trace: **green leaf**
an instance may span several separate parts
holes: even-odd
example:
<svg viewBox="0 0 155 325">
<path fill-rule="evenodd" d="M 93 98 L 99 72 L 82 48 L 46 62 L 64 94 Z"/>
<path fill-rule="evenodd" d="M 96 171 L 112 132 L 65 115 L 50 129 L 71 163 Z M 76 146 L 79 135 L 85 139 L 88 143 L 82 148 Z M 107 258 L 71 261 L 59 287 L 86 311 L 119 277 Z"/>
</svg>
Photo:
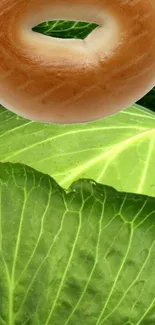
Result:
<svg viewBox="0 0 155 325">
<path fill-rule="evenodd" d="M 60 125 L 44 124 L 26 120 L 19 117 L 12 113 L 1 108 L 0 113 L 0 162 L 18 162 L 26 164 L 42 172 L 50 175 L 63 187 L 68 188 L 72 182 L 80 178 L 86 178 L 93 179 L 97 182 L 112 186 L 121 191 L 141 193 L 155 197 L 155 174 L 154 170 L 155 162 L 155 114 L 144 108 L 135 105 L 132 107 L 119 113 L 97 121 L 85 124 L 67 125 Z"/>
<path fill-rule="evenodd" d="M 98 25 L 94 23 L 83 22 L 67 21 L 62 20 L 58 21 L 53 21 L 41 23 L 40 25 L 34 27 L 33 30 L 34 31 L 48 36 L 62 38 L 72 38 L 83 39 L 87 37 Z"/>
<path fill-rule="evenodd" d="M 0 325 L 7 325 L 97 325 L 124 325 L 151 325 L 155 324 L 155 283 L 154 279 L 155 261 L 155 199 L 144 196 L 120 193 L 113 189 L 88 180 L 81 180 L 73 184 L 67 193 L 56 184 L 51 178 L 25 166 L 0 163 L 0 200 L 1 204 L 0 219 Z"/>
</svg>

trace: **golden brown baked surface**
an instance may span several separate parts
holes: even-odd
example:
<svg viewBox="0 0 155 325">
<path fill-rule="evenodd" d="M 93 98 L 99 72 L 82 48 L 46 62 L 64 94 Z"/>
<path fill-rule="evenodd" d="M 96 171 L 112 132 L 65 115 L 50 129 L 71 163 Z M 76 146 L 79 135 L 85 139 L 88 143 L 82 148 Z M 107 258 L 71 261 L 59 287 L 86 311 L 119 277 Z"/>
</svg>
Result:
<svg viewBox="0 0 155 325">
<path fill-rule="evenodd" d="M 103 117 L 130 106 L 148 92 L 155 84 L 155 0 L 47 0 L 0 0 L 0 104 L 22 116 L 35 120 L 49 122 L 64 123 L 85 122 Z M 32 27 L 44 21 L 58 19 L 77 20 L 94 22 L 99 25 L 85 40 L 65 39 L 58 39 L 45 36 L 32 31 Z"/>
</svg>

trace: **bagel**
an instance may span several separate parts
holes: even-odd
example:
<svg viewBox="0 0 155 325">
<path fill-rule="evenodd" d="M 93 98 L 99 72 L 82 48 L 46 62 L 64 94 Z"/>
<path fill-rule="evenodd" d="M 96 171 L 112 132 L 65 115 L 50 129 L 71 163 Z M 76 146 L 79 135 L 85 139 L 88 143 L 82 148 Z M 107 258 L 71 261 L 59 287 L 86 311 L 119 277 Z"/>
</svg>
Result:
<svg viewBox="0 0 155 325">
<path fill-rule="evenodd" d="M 52 123 L 79 123 L 91 121 L 107 116 L 130 106 L 146 94 L 155 84 L 155 0 L 33 0 L 0 0 L 0 103 L 5 107 L 23 117 L 33 120 Z M 33 27 L 38 25 L 42 22 L 50 20 L 65 20 L 93 22 L 99 25 L 84 40 L 78 39 L 60 39 L 43 35 L 33 31 Z"/>
</svg>

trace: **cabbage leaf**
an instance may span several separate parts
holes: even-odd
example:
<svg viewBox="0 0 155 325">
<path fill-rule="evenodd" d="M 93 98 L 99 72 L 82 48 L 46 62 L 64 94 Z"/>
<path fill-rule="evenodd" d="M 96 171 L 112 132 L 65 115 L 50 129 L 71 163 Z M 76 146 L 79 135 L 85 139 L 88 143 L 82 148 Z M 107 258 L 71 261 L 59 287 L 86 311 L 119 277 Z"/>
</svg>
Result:
<svg viewBox="0 0 155 325">
<path fill-rule="evenodd" d="M 110 187 L 104 186 L 89 180 L 81 180 L 74 182 L 66 193 L 53 179 L 28 167 L 18 164 L 0 163 L 0 200 L 1 204 L 0 223 L 0 325 L 7 325 L 97 325 L 124 325 L 138 325 L 155 324 L 155 283 L 154 279 L 155 259 L 155 198 L 134 194 L 120 193 Z"/>
</svg>

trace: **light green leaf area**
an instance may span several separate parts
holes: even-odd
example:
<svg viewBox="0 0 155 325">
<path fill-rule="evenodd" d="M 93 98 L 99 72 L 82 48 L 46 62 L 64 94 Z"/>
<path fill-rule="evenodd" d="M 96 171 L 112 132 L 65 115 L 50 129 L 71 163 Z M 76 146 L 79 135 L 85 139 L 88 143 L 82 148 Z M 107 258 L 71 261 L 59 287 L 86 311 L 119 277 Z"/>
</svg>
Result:
<svg viewBox="0 0 155 325">
<path fill-rule="evenodd" d="M 0 325 L 73 325 L 77 324 L 86 325 L 128 325 L 151 325 L 155 324 L 155 283 L 154 279 L 155 263 L 155 199 L 140 195 L 120 193 L 113 189 L 88 180 L 81 180 L 74 183 L 67 193 L 54 182 L 51 178 L 25 166 L 16 164 L 0 163 L 0 201 L 1 205 L 0 218 Z"/>
<path fill-rule="evenodd" d="M 0 162 L 18 162 L 26 164 L 42 172 L 51 175 L 63 188 L 68 188 L 72 182 L 81 178 L 86 178 L 93 179 L 97 182 L 112 186 L 121 191 L 141 193 L 155 197 L 155 113 L 148 110 L 137 105 L 134 106 L 119 113 L 94 122 L 83 124 L 62 125 L 46 124 L 25 120 L 2 108 L 0 110 Z"/>
</svg>

